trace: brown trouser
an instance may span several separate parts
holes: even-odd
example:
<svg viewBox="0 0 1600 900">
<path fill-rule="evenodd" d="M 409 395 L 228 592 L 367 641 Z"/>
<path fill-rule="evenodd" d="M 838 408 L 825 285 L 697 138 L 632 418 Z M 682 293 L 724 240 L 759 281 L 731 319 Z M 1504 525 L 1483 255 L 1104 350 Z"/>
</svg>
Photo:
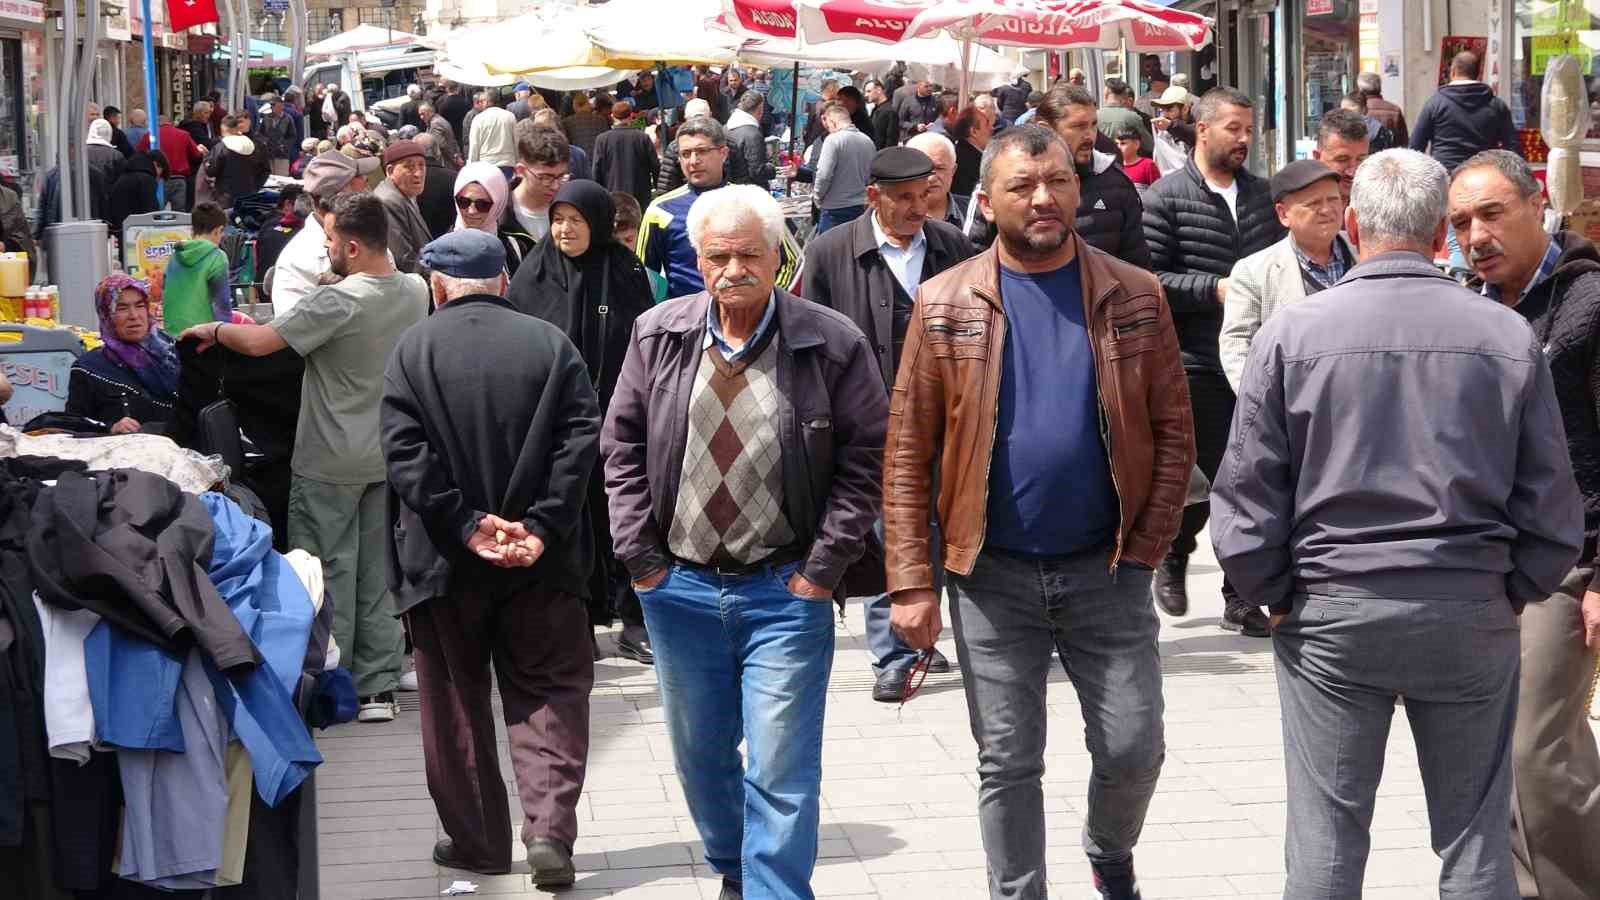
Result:
<svg viewBox="0 0 1600 900">
<path fill-rule="evenodd" d="M 1600 897 L 1600 755 L 1587 719 L 1586 699 L 1596 665 L 1595 652 L 1584 647 L 1580 600 L 1595 570 L 1580 566 L 1546 602 L 1527 605 L 1521 617 L 1522 664 L 1518 713 L 1513 741 L 1513 802 L 1512 845 L 1521 896 L 1548 900 L 1593 900 Z"/>
<path fill-rule="evenodd" d="M 589 738 L 589 696 L 594 679 L 590 629 L 581 599 L 535 586 L 511 591 L 461 586 L 408 612 L 418 681 L 427 784 L 444 828 L 464 862 L 491 867 L 505 864 L 512 858 L 508 795 L 500 772 L 491 698 L 491 663 L 503 705 L 513 770 L 524 813 L 522 839 L 551 838 L 571 849 L 577 837 L 577 808 L 585 776 Z"/>
</svg>

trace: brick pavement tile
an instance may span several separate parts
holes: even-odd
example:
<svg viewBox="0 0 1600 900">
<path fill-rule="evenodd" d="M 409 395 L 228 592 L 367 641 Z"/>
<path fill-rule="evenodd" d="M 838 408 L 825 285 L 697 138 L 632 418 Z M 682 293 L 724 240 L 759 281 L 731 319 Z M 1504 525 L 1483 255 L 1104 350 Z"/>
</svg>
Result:
<svg viewBox="0 0 1600 900">
<path fill-rule="evenodd" d="M 685 842 L 673 842 L 649 846 L 643 846 L 625 849 L 607 850 L 607 859 L 611 869 L 642 869 L 669 866 L 687 866 L 697 858 Z"/>
<path fill-rule="evenodd" d="M 621 868 L 594 872 L 584 875 L 576 886 L 586 889 L 600 889 L 613 890 L 638 887 L 660 882 L 687 882 L 693 879 L 693 868 L 686 863 L 680 865 L 644 866 Z"/>
<path fill-rule="evenodd" d="M 363 815 L 345 815 L 346 811 L 341 811 L 336 815 L 330 815 L 327 809 L 319 808 L 318 834 L 381 831 L 396 829 L 434 828 L 437 824 L 437 817 L 433 812 L 383 816 Z"/>
<path fill-rule="evenodd" d="M 1152 879 L 1143 877 L 1139 877 L 1139 888 L 1143 900 L 1198 900 L 1198 898 L 1237 897 L 1237 892 L 1226 878 L 1214 876 L 1193 878 L 1174 878 Z"/>
<path fill-rule="evenodd" d="M 436 877 L 439 869 L 430 859 L 372 863 L 335 865 L 322 864 L 320 871 L 322 884 L 331 884 L 367 882 L 428 877 Z"/>
<path fill-rule="evenodd" d="M 430 900 L 437 900 L 439 888 L 437 878 L 431 876 L 424 878 L 418 878 L 342 883 L 329 883 L 324 876 L 320 890 L 321 900 L 411 900 L 415 898 L 426 898 Z"/>
<path fill-rule="evenodd" d="M 1263 837 L 1262 830 L 1246 818 L 1237 820 L 1220 820 L 1181 822 L 1172 826 L 1182 838 L 1186 840 L 1243 837 Z"/>
</svg>

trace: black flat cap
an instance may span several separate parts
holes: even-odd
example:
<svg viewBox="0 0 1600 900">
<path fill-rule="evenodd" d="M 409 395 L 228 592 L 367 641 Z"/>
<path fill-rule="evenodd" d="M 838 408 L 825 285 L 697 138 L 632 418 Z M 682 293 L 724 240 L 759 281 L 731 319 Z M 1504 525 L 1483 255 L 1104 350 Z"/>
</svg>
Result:
<svg viewBox="0 0 1600 900">
<path fill-rule="evenodd" d="M 1285 195 L 1299 191 L 1324 179 L 1339 179 L 1339 174 L 1320 162 L 1308 159 L 1292 162 L 1279 171 L 1271 178 L 1270 185 L 1271 196 L 1274 203 L 1280 201 Z"/>
<path fill-rule="evenodd" d="M 909 181 L 930 176 L 933 170 L 932 160 L 923 152 L 909 147 L 895 146 L 879 150 L 873 158 L 870 167 L 870 183 L 891 183 Z"/>
<path fill-rule="evenodd" d="M 424 246 L 420 253 L 419 261 L 425 269 L 445 275 L 460 278 L 492 278 L 505 270 L 505 250 L 498 236 L 475 229 L 462 229 L 450 232 Z"/>
</svg>

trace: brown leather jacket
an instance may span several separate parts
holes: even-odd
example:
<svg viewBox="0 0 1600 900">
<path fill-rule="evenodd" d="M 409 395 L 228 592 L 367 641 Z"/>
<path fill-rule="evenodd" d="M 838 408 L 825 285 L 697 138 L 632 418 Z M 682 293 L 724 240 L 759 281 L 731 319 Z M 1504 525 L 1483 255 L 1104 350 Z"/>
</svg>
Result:
<svg viewBox="0 0 1600 900">
<path fill-rule="evenodd" d="M 939 479 L 938 516 L 943 528 L 945 567 L 952 572 L 969 575 L 984 542 L 991 459 L 997 425 L 999 386 L 1007 322 L 1000 299 L 998 250 L 992 248 L 922 285 L 891 398 L 884 478 L 884 508 L 889 592 L 933 587 L 927 513 L 936 453 Z M 1155 275 L 1090 247 L 1075 234 L 1070 239 L 1076 244 L 1113 482 L 1119 498 L 1121 525 L 1108 565 L 1124 560 L 1153 568 L 1163 559 L 1178 529 L 1195 455 L 1189 394 L 1171 315 Z"/>
</svg>

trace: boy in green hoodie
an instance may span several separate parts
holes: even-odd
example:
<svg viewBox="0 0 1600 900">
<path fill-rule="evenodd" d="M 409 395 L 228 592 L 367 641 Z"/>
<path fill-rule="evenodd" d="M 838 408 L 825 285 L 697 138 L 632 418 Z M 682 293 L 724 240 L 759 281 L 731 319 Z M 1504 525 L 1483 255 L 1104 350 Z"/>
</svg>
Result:
<svg viewBox="0 0 1600 900">
<path fill-rule="evenodd" d="M 226 221 L 225 212 L 213 202 L 197 203 L 190 216 L 195 238 L 177 243 L 166 267 L 162 292 L 163 327 L 170 334 L 177 334 L 188 327 L 210 321 L 228 322 L 231 318 L 232 306 L 229 296 L 229 262 L 220 245 Z"/>
</svg>

